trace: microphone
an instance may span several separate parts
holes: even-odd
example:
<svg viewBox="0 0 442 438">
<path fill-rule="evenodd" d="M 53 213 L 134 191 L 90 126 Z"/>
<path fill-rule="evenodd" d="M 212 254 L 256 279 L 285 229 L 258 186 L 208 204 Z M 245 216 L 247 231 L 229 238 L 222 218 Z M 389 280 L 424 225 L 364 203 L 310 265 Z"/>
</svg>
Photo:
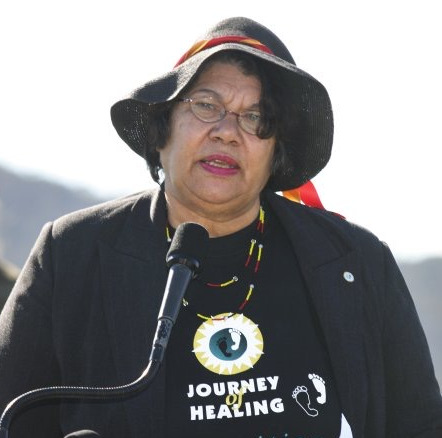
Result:
<svg viewBox="0 0 442 438">
<path fill-rule="evenodd" d="M 158 371 L 163 359 L 172 328 L 177 318 L 185 292 L 191 279 L 195 277 L 201 268 L 201 262 L 204 258 L 208 247 L 209 237 L 207 230 L 199 224 L 189 222 L 181 224 L 177 228 L 166 257 L 166 263 L 169 268 L 169 273 L 162 302 L 157 319 L 157 327 L 148 364 L 142 375 L 132 382 L 120 386 L 108 387 L 55 386 L 35 389 L 17 397 L 8 404 L 0 417 L 0 438 L 8 438 L 10 423 L 15 413 L 23 407 L 39 400 L 54 398 L 75 399 L 88 399 L 102 400 L 127 397 L 143 390 L 152 382 Z M 99 436 L 96 432 L 89 430 L 82 430 L 72 433 L 64 438 L 90 438 Z"/>
<path fill-rule="evenodd" d="M 65 438 L 94 438 L 100 437 L 100 435 L 94 431 L 90 430 L 79 430 L 81 431 L 76 431 L 69 434 L 64 437 Z"/>
<path fill-rule="evenodd" d="M 206 229 L 199 224 L 188 222 L 179 225 L 176 230 L 166 257 L 166 263 L 169 268 L 169 273 L 162 302 L 157 321 L 157 328 L 150 357 L 150 361 L 155 361 L 162 362 L 172 328 L 176 321 L 182 302 L 186 290 L 191 279 L 197 275 L 201 268 L 201 260 L 204 260 L 207 251 L 209 239 L 209 235 Z"/>
</svg>

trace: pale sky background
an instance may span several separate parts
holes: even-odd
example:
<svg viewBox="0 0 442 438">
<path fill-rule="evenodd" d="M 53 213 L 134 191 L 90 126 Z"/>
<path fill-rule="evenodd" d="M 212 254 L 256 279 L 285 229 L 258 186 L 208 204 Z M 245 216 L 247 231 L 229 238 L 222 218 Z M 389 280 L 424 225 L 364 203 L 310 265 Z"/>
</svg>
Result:
<svg viewBox="0 0 442 438">
<path fill-rule="evenodd" d="M 279 35 L 292 53 L 298 66 L 320 80 L 329 91 L 335 113 L 335 134 L 334 149 L 330 163 L 314 182 L 326 207 L 369 229 L 388 243 L 396 256 L 403 259 L 442 256 L 441 160 L 442 140 L 442 30 L 440 0 L 342 0 L 202 1 L 74 0 L 12 0 L 0 5 L 1 76 L 0 87 L 0 164 L 13 170 L 37 175 L 110 198 L 138 191 L 151 184 L 144 162 L 119 139 L 111 124 L 108 110 L 114 102 L 151 78 L 169 69 L 209 25 L 229 16 L 244 15 L 261 22 Z"/>
</svg>

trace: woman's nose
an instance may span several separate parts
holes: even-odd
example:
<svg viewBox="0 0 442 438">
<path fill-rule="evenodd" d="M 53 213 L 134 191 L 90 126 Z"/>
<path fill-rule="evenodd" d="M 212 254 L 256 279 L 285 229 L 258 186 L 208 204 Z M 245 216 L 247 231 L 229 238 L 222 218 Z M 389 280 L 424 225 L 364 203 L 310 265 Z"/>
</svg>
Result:
<svg viewBox="0 0 442 438">
<path fill-rule="evenodd" d="M 239 142 L 242 134 L 241 132 L 241 128 L 238 121 L 238 114 L 234 112 L 230 111 L 226 111 L 226 114 L 224 118 L 216 122 L 211 130 L 211 135 L 227 143 L 235 142 Z"/>
</svg>

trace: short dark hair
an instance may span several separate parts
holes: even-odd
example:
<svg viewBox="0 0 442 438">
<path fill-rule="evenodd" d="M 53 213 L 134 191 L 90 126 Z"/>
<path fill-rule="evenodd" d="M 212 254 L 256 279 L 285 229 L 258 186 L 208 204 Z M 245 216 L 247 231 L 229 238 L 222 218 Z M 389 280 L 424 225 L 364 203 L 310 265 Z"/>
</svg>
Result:
<svg viewBox="0 0 442 438">
<path fill-rule="evenodd" d="M 269 138 L 274 135 L 276 141 L 271 173 L 276 174 L 285 169 L 286 157 L 286 149 L 285 144 L 287 140 L 293 141 L 296 132 L 297 120 L 290 119 L 288 114 L 299 113 L 295 108 L 299 103 L 295 101 L 288 95 L 282 70 L 269 63 L 259 60 L 251 55 L 237 51 L 229 50 L 219 52 L 205 61 L 197 73 L 181 92 L 180 96 L 184 95 L 193 85 L 201 74 L 211 65 L 216 62 L 230 63 L 237 66 L 246 75 L 252 75 L 260 79 L 261 87 L 260 110 L 263 115 L 258 137 L 262 139 Z M 170 136 L 170 116 L 177 99 L 167 102 L 148 106 L 143 114 L 143 121 L 147 134 L 147 144 L 144 150 L 144 157 L 147 162 L 152 178 L 159 183 L 161 179 L 160 172 L 162 168 L 158 150 L 165 146 Z"/>
</svg>

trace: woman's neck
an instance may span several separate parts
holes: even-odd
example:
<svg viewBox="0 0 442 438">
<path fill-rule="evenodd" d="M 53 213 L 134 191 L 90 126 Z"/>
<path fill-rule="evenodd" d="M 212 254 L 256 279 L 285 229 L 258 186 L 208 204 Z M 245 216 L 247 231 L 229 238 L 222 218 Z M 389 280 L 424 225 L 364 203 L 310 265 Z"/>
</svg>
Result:
<svg viewBox="0 0 442 438">
<path fill-rule="evenodd" d="M 168 196 L 166 191 L 166 201 L 168 210 L 167 214 L 168 220 L 170 225 L 175 228 L 180 224 L 186 222 L 196 222 L 203 226 L 208 230 L 210 237 L 220 237 L 226 235 L 231 234 L 244 228 L 255 220 L 259 212 L 260 201 L 259 198 L 247 205 L 238 206 L 234 205 L 220 205 L 216 204 L 207 206 L 193 206 L 190 208 L 172 196 Z"/>
</svg>

